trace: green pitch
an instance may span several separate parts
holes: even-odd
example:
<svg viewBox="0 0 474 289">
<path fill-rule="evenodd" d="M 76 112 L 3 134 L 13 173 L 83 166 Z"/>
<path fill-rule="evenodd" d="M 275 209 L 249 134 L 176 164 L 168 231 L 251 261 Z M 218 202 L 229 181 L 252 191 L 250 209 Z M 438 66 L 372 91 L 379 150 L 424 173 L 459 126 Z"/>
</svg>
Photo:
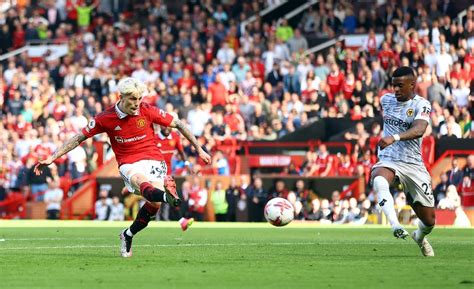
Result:
<svg viewBox="0 0 474 289">
<path fill-rule="evenodd" d="M 389 229 L 385 227 L 318 226 L 313 224 L 293 223 L 283 228 L 272 227 L 267 224 L 194 224 L 189 231 L 182 233 L 176 222 L 154 223 L 134 239 L 133 258 L 125 259 L 119 256 L 119 231 L 130 223 L 19 221 L 0 221 L 0 289 L 27 288 L 109 288 L 113 289 L 170 288 L 364 288 L 474 288 L 474 229 L 460 229 L 438 228 L 429 236 L 437 257 L 431 258 L 422 257 L 418 247 L 412 240 L 397 240 L 392 237 Z"/>
</svg>

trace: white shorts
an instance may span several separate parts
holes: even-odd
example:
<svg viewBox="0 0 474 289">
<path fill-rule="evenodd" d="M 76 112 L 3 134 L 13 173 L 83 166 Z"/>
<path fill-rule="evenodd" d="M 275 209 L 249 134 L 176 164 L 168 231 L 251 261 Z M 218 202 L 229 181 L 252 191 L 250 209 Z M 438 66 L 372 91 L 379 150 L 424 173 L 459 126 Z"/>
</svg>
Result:
<svg viewBox="0 0 474 289">
<path fill-rule="evenodd" d="M 166 176 L 167 170 L 167 166 L 165 161 L 148 160 L 143 160 L 130 164 L 124 164 L 119 167 L 119 171 L 124 181 L 125 185 L 129 192 L 135 193 L 139 194 L 139 188 L 134 188 L 131 183 L 131 177 L 138 173 L 142 174 L 151 182 L 155 182 L 161 180 Z"/>
<path fill-rule="evenodd" d="M 372 170 L 378 167 L 384 167 L 393 170 L 403 186 L 404 191 L 413 201 L 413 203 L 418 202 L 423 206 L 428 207 L 434 207 L 434 199 L 431 184 L 431 177 L 424 165 L 418 165 L 400 162 L 395 162 L 382 160 L 378 162 L 373 166 Z"/>
</svg>

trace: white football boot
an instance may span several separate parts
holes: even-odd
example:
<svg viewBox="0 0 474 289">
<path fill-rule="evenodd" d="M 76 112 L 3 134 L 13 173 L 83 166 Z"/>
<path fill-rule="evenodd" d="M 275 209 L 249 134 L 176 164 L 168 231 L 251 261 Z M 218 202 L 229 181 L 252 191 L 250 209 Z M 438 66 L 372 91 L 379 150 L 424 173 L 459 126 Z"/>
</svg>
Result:
<svg viewBox="0 0 474 289">
<path fill-rule="evenodd" d="M 435 256 L 434 251 L 432 247 L 428 241 L 426 237 L 424 237 L 421 241 L 417 238 L 416 233 L 416 231 L 413 231 L 411 235 L 412 239 L 417 243 L 420 248 L 423 255 L 424 256 L 429 257 L 433 257 Z"/>
</svg>

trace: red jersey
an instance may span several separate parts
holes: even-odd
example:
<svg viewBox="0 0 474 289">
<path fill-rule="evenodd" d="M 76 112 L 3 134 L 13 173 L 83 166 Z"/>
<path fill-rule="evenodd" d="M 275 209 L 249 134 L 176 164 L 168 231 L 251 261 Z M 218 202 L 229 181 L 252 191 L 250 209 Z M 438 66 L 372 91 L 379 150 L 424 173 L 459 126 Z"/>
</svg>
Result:
<svg viewBox="0 0 474 289">
<path fill-rule="evenodd" d="M 347 79 L 343 84 L 342 89 L 344 96 L 345 99 L 348 100 L 353 96 L 353 92 L 355 88 L 355 82 L 349 83 L 349 82 Z"/>
<path fill-rule="evenodd" d="M 179 134 L 176 132 L 172 132 L 167 138 L 160 133 L 156 135 L 157 146 L 165 161 L 167 165 L 167 175 L 171 175 L 171 161 L 174 154 L 175 150 L 182 151 L 184 150 Z"/>
<path fill-rule="evenodd" d="M 467 83 L 471 82 L 470 81 L 470 77 L 469 72 L 463 69 L 462 69 L 458 72 L 453 70 L 452 72 L 451 70 L 450 76 L 451 78 L 455 78 L 459 80 L 463 79 Z"/>
<path fill-rule="evenodd" d="M 215 106 L 220 105 L 225 106 L 226 104 L 226 98 L 227 92 L 225 87 L 222 83 L 218 83 L 214 82 L 215 83 L 210 84 L 209 89 L 208 89 L 212 96 L 211 102 L 212 106 Z"/>
<path fill-rule="evenodd" d="M 318 175 L 319 175 L 324 172 L 327 168 L 329 165 L 332 169 L 333 163 L 333 157 L 330 155 L 329 154 L 321 155 L 318 154 L 317 158 L 315 162 L 318 164 L 319 168 Z M 329 175 L 331 175 L 331 171 L 330 170 Z"/>
<path fill-rule="evenodd" d="M 338 93 L 342 90 L 343 84 L 345 80 L 344 74 L 341 72 L 336 73 L 338 74 L 332 73 L 330 73 L 327 77 L 327 83 L 330 89 L 330 98 L 333 99 L 337 93 Z"/>
<path fill-rule="evenodd" d="M 236 132 L 238 131 L 240 126 L 243 125 L 244 121 L 240 114 L 236 113 L 232 113 L 224 116 L 224 121 L 229 127 L 231 131 L 232 132 Z"/>
<path fill-rule="evenodd" d="M 95 117 L 86 127 L 82 129 L 82 133 L 88 138 L 100 133 L 106 132 L 110 139 L 112 148 L 116 156 L 117 161 L 119 165 L 133 163 L 142 160 L 163 160 L 163 157 L 158 148 L 153 127 L 153 123 L 165 126 L 169 126 L 174 118 L 171 115 L 158 108 L 142 102 L 137 115 L 127 115 L 118 108 L 117 104 L 109 108 Z"/>
<path fill-rule="evenodd" d="M 378 57 L 380 61 L 382 67 L 386 70 L 387 70 L 390 63 L 390 61 L 394 56 L 394 55 L 393 51 L 389 50 L 383 50 L 379 52 Z"/>
</svg>

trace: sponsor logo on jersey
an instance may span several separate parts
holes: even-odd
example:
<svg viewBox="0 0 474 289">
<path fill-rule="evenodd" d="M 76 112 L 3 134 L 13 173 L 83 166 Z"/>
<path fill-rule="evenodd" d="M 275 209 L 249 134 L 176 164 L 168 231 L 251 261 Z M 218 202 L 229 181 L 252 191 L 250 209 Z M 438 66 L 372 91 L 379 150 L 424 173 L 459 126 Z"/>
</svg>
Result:
<svg viewBox="0 0 474 289">
<path fill-rule="evenodd" d="M 138 136 L 130 138 L 124 138 L 120 136 L 115 136 L 115 141 L 116 139 L 117 143 L 127 143 L 141 140 L 145 138 L 147 136 L 145 135 L 141 135 L 143 136 Z"/>
<path fill-rule="evenodd" d="M 384 119 L 384 123 L 388 125 L 396 126 L 405 128 L 409 128 L 410 124 L 410 123 L 404 121 L 399 119 L 393 119 L 385 116 Z"/>
<path fill-rule="evenodd" d="M 144 128 L 146 124 L 146 123 L 145 119 L 141 118 L 137 120 L 137 127 L 140 128 Z"/>
<path fill-rule="evenodd" d="M 414 114 L 414 110 L 411 108 L 410 108 L 406 111 L 406 115 L 409 117 L 412 117 Z"/>
</svg>

